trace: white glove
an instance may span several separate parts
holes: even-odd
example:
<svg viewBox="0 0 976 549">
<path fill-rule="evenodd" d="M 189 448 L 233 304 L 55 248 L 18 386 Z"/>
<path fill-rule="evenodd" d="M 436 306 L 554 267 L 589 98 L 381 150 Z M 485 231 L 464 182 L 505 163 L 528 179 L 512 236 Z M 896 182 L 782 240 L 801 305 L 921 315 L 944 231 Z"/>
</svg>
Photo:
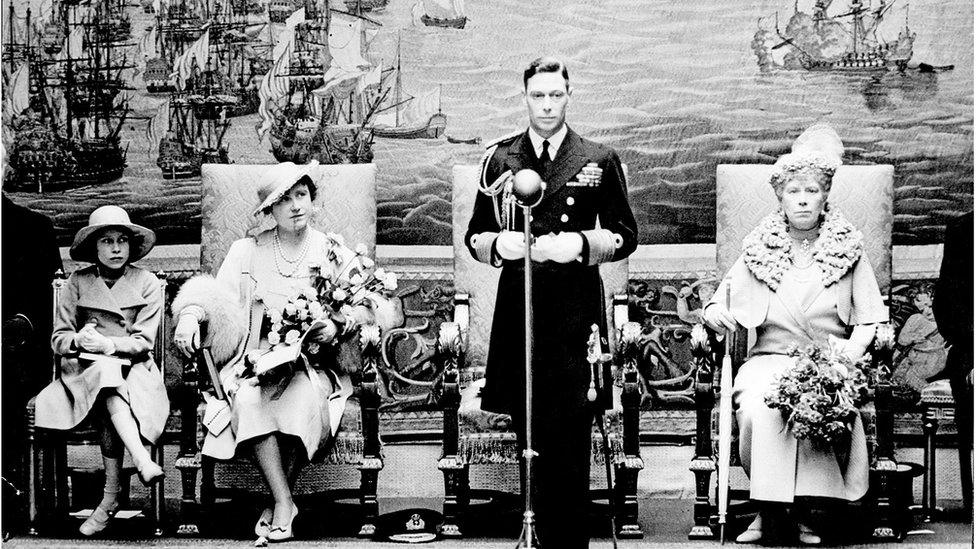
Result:
<svg viewBox="0 0 976 549">
<path fill-rule="evenodd" d="M 195 316 L 189 314 L 185 314 L 180 316 L 179 320 L 174 333 L 174 343 L 181 352 L 188 358 L 192 357 L 193 355 L 200 346 L 200 334 L 199 323 Z"/>
<path fill-rule="evenodd" d="M 94 323 L 88 323 L 80 331 L 75 334 L 74 339 L 76 347 L 85 351 L 94 353 L 113 354 L 115 351 L 115 346 L 110 340 L 97 331 Z"/>
<path fill-rule="evenodd" d="M 579 233 L 571 232 L 564 232 L 553 235 L 544 235 L 536 239 L 532 246 L 532 259 L 539 262 L 549 260 L 561 264 L 569 263 L 578 259 L 582 253 L 583 243 L 582 237 Z"/>
<path fill-rule="evenodd" d="M 730 311 L 721 303 L 714 302 L 706 305 L 702 315 L 703 320 L 708 327 L 714 331 L 719 333 L 723 333 L 727 330 L 734 331 L 736 328 L 736 322 Z"/>
<path fill-rule="evenodd" d="M 502 230 L 499 234 L 495 241 L 495 247 L 496 251 L 501 258 L 507 260 L 516 260 L 525 257 L 525 245 L 523 233 L 506 230 Z"/>
</svg>

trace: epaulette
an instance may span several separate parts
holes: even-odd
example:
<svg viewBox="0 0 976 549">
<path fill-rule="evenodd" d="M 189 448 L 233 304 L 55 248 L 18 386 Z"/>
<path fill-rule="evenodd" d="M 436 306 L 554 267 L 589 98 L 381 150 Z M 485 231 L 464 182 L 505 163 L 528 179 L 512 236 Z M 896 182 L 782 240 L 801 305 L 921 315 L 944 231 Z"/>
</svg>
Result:
<svg viewBox="0 0 976 549">
<path fill-rule="evenodd" d="M 489 161 L 497 149 L 500 144 L 507 144 L 513 141 L 520 135 L 524 133 L 524 130 L 519 130 L 490 141 L 485 145 L 486 149 L 479 163 L 481 167 L 484 177 L 484 173 Z"/>
<path fill-rule="evenodd" d="M 517 137 L 525 132 L 525 130 L 519 130 L 503 136 L 490 141 L 485 145 L 485 148 L 488 149 L 495 147 L 500 144 L 514 140 Z"/>
</svg>

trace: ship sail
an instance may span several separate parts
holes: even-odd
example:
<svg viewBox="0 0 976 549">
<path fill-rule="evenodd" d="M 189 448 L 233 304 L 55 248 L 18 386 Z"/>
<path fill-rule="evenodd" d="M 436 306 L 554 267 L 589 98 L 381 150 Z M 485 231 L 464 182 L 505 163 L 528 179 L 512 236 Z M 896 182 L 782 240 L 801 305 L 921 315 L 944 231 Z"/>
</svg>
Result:
<svg viewBox="0 0 976 549">
<path fill-rule="evenodd" d="M 149 153 L 153 150 L 156 144 L 161 137 L 167 134 L 170 128 L 169 121 L 169 104 L 167 100 L 161 103 L 156 112 L 150 119 L 146 129 L 146 136 L 149 143 Z"/>
<path fill-rule="evenodd" d="M 415 24 L 423 24 L 429 26 L 434 26 L 463 29 L 467 21 L 463 0 L 418 0 L 412 9 L 412 16 Z"/>
<path fill-rule="evenodd" d="M 9 83 L 4 95 L 8 95 L 4 101 L 5 110 L 7 115 L 12 117 L 20 114 L 29 107 L 30 94 L 29 93 L 29 67 L 27 62 L 18 68 L 10 78 Z"/>
<path fill-rule="evenodd" d="M 272 67 L 264 76 L 259 91 L 260 104 L 258 110 L 261 121 L 256 128 L 259 141 L 263 139 L 274 123 L 274 113 L 272 108 L 276 105 L 278 100 L 286 96 L 289 90 L 287 79 L 280 77 L 288 74 L 290 57 L 294 46 L 294 38 L 284 43 L 284 48 Z"/>
<path fill-rule="evenodd" d="M 72 29 L 70 33 L 65 39 L 65 48 L 58 54 L 57 58 L 61 60 L 69 58 L 69 52 L 73 52 L 74 55 L 78 55 L 84 50 L 85 30 L 83 26 L 77 26 Z"/>
<path fill-rule="evenodd" d="M 331 56 L 331 63 L 323 77 L 324 83 L 320 88 L 314 91 L 315 95 L 322 96 L 341 94 L 347 94 L 358 79 L 369 72 L 372 64 L 363 57 L 362 44 L 363 29 L 362 22 L 359 18 L 348 18 L 337 14 L 333 17 L 329 30 L 329 52 Z"/>
<path fill-rule="evenodd" d="M 438 137 L 446 124 L 446 116 L 441 113 L 440 102 L 440 88 L 429 90 L 415 96 L 404 92 L 402 84 L 401 56 L 398 44 L 396 67 L 392 72 L 395 83 L 392 91 L 380 106 L 372 124 L 375 135 L 381 137 L 404 138 L 421 138 Z"/>
<path fill-rule="evenodd" d="M 464 11 L 463 0 L 422 0 L 424 11 L 429 17 L 441 19 L 452 19 L 464 16 Z"/>
<path fill-rule="evenodd" d="M 399 116 L 400 120 L 400 125 L 407 126 L 422 124 L 426 124 L 429 119 L 440 110 L 440 88 L 435 88 L 413 98 L 401 111 Z"/>
<path fill-rule="evenodd" d="M 174 70 L 171 76 L 176 78 L 177 87 L 181 90 L 185 89 L 188 78 L 193 74 L 193 68 L 197 67 L 202 71 L 208 62 L 210 45 L 210 29 L 208 28 L 193 44 L 174 61 Z"/>
<path fill-rule="evenodd" d="M 139 44 L 139 49 L 142 55 L 143 63 L 144 61 L 161 56 L 157 46 L 158 42 L 158 29 L 156 25 L 153 25 L 149 31 L 144 36 Z"/>
<path fill-rule="evenodd" d="M 295 38 L 295 29 L 297 25 L 305 21 L 305 10 L 304 7 L 297 10 L 287 18 L 284 25 L 284 30 L 271 40 L 274 45 L 272 52 L 272 58 L 276 60 L 280 58 L 282 53 L 286 49 L 293 49 Z M 269 38 L 271 38 L 272 26 L 268 25 Z"/>
</svg>

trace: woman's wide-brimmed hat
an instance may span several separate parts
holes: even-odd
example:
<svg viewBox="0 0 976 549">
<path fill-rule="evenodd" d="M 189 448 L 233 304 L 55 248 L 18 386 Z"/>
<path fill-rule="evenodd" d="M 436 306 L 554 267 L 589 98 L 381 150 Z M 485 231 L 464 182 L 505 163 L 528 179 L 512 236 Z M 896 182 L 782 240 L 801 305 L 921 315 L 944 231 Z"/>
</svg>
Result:
<svg viewBox="0 0 976 549">
<path fill-rule="evenodd" d="M 264 176 L 264 182 L 257 191 L 259 204 L 252 214 L 257 217 L 266 209 L 272 206 L 279 200 L 301 179 L 306 176 L 310 178 L 314 188 L 315 182 L 311 175 L 312 171 L 319 165 L 319 161 L 313 159 L 308 164 L 300 165 L 290 162 L 283 162 L 272 167 Z"/>
<path fill-rule="evenodd" d="M 146 256 L 153 247 L 156 241 L 156 234 L 152 230 L 145 227 L 131 222 L 128 214 L 123 208 L 113 205 L 106 205 L 96 209 L 90 214 L 88 225 L 80 229 L 76 234 L 70 249 L 70 256 L 73 260 L 96 263 L 96 250 L 94 238 L 102 230 L 112 228 L 120 228 L 131 232 L 135 238 L 130 243 L 129 261 L 134 262 Z"/>
</svg>

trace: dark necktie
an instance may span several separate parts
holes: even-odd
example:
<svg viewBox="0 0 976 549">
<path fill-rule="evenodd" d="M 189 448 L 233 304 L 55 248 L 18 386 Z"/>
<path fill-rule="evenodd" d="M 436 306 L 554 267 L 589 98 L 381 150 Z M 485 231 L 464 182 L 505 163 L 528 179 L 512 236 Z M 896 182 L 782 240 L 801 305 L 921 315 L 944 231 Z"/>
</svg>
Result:
<svg viewBox="0 0 976 549">
<path fill-rule="evenodd" d="M 548 140 L 544 140 L 542 143 L 542 150 L 539 161 L 540 173 L 544 178 L 547 173 L 551 162 L 549 151 L 549 144 L 550 144 Z"/>
</svg>

